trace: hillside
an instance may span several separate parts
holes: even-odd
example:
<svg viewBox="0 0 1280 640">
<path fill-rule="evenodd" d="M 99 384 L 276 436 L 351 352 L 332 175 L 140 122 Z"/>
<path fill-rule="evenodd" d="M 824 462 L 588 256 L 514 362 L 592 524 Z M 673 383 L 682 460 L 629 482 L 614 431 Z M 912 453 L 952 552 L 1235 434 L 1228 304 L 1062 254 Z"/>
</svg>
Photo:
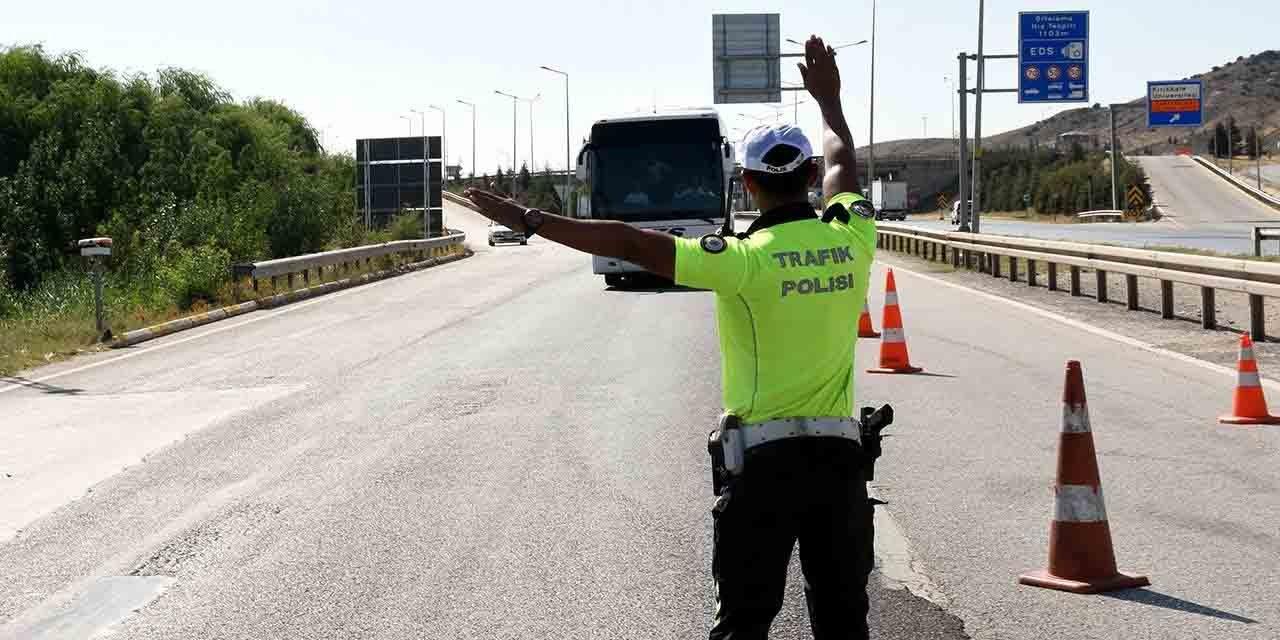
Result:
<svg viewBox="0 0 1280 640">
<path fill-rule="evenodd" d="M 1121 110 L 1117 125 L 1121 148 L 1130 150 L 1167 144 L 1169 136 L 1175 136 L 1179 144 L 1192 144 L 1198 153 L 1207 151 L 1213 126 L 1233 115 L 1241 128 L 1257 125 L 1262 133 L 1269 136 L 1280 130 L 1280 51 L 1270 50 L 1230 62 L 1189 78 L 1203 80 L 1205 85 L 1205 126 L 1197 130 L 1175 129 L 1146 129 L 1145 97 L 1139 97 L 1126 103 L 1130 108 Z M 1069 110 L 1029 126 L 984 137 L 985 148 L 1026 147 L 1032 141 L 1041 146 L 1051 144 L 1060 134 L 1070 131 L 1081 131 L 1096 135 L 1105 145 L 1109 136 L 1108 110 L 1102 104 Z M 931 138 L 888 141 L 876 144 L 877 156 L 955 155 L 955 140 Z M 859 158 L 866 155 L 866 146 L 858 149 Z"/>
</svg>

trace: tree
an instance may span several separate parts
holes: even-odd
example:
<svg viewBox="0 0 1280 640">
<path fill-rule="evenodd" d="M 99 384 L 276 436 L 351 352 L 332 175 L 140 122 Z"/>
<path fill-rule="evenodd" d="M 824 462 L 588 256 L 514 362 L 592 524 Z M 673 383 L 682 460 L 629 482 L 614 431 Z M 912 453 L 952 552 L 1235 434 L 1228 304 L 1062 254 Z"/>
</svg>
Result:
<svg viewBox="0 0 1280 640">
<path fill-rule="evenodd" d="M 1224 148 L 1228 149 L 1229 155 L 1233 156 L 1240 155 L 1240 150 L 1244 147 L 1244 142 L 1242 138 L 1241 133 L 1234 116 L 1228 116 L 1227 127 L 1229 134 L 1229 140 L 1228 145 Z"/>
<path fill-rule="evenodd" d="M 1258 147 L 1258 140 L 1256 127 L 1252 127 L 1245 133 L 1245 153 L 1251 159 L 1256 158 Z"/>
<path fill-rule="evenodd" d="M 90 68 L 76 55 L 51 56 L 38 47 L 0 48 L 0 276 L 10 288 L 22 291 L 37 287 L 54 271 L 81 268 L 73 241 L 92 235 L 110 235 L 115 240 L 112 275 L 141 287 L 162 287 L 180 307 L 196 296 L 206 296 L 228 277 L 224 267 L 231 262 L 264 259 L 324 248 L 352 225 L 355 163 L 350 156 L 325 154 L 318 146 L 315 130 L 299 112 L 265 98 L 236 103 L 224 89 L 202 74 L 175 68 L 162 69 L 154 75 L 123 76 Z"/>
<path fill-rule="evenodd" d="M 1221 158 L 1226 154 L 1228 147 L 1228 129 L 1220 120 L 1215 126 L 1213 135 L 1210 142 L 1211 151 L 1216 158 Z"/>
<path fill-rule="evenodd" d="M 522 163 L 517 179 L 517 186 L 520 193 L 527 193 L 529 190 L 531 182 L 531 175 L 527 163 Z"/>
</svg>

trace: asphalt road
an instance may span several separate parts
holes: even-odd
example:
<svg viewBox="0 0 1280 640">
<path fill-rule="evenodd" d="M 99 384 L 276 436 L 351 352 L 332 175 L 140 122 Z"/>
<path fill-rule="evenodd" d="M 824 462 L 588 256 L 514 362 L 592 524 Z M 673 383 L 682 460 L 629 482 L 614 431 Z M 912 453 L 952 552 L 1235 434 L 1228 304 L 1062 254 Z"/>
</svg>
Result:
<svg viewBox="0 0 1280 640">
<path fill-rule="evenodd" d="M 1104 243 L 1138 247 L 1180 246 L 1229 253 L 1249 253 L 1253 252 L 1251 228 L 1261 225 L 1280 226 L 1280 212 L 1258 202 L 1190 158 L 1178 156 L 1147 156 L 1131 158 L 1141 164 L 1149 177 L 1153 198 L 1163 215 L 1160 221 L 1152 223 L 1049 224 L 1008 220 L 982 220 L 982 231 L 988 233 L 1090 243 Z M 954 229 L 951 225 L 932 216 L 917 216 L 910 222 L 931 229 Z M 1265 248 L 1269 255 L 1277 250 L 1274 245 Z"/>
<path fill-rule="evenodd" d="M 0 385 L 7 440 L 0 461 L 0 622 L 0 637 L 85 638 L 103 622 L 141 610 L 118 626 L 117 638 L 705 638 L 714 601 L 710 578 L 711 518 L 705 439 L 719 412 L 719 373 L 710 294 L 699 292 L 609 292 L 590 271 L 589 258 L 536 239 L 527 246 L 485 247 L 482 223 L 453 207 L 449 224 L 467 229 L 478 255 L 459 262 L 152 342 L 137 348 L 56 365 Z M 918 582 L 906 565 L 874 580 L 874 622 L 884 638 L 963 638 L 960 621 L 898 586 Z M 775 638 L 805 638 L 808 624 L 795 562 Z"/>
<path fill-rule="evenodd" d="M 0 637 L 78 637 L 115 611 L 117 638 L 687 638 L 705 636 L 712 605 L 705 436 L 717 414 L 719 377 L 711 297 L 698 291 L 606 291 L 583 257 L 536 239 L 527 247 L 484 247 L 471 259 L 149 343 L 122 356 L 116 352 L 42 369 L 0 388 L 0 415 L 13 416 L 0 464 L 0 513 L 12 512 L 0 541 Z M 1220 427 L 1214 418 L 1228 407 L 1233 378 L 1221 372 L 901 269 L 898 276 L 912 359 L 932 376 L 858 376 L 860 404 L 894 403 L 898 414 L 875 487 L 889 504 L 880 515 L 872 622 L 880 638 L 1274 638 L 1280 635 L 1280 464 L 1280 429 Z M 1016 576 L 1045 563 L 1063 362 L 1082 359 L 1111 523 L 1121 567 L 1150 574 L 1153 588 L 1087 598 L 1015 585 Z M 796 563 L 774 638 L 808 637 Z M 473 217 L 453 210 L 451 224 L 483 237 Z M 860 343 L 860 366 L 874 363 L 876 342 Z M 879 305 L 882 276 L 878 268 L 872 306 Z"/>
</svg>

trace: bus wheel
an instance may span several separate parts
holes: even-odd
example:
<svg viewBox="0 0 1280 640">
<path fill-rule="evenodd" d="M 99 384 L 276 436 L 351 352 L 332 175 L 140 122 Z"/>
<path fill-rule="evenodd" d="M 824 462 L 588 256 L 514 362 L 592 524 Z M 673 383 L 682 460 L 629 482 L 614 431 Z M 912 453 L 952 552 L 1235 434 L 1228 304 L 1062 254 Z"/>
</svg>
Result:
<svg viewBox="0 0 1280 640">
<path fill-rule="evenodd" d="M 623 277 L 619 274 L 605 274 L 605 284 L 610 287 L 621 288 L 623 281 Z"/>
</svg>

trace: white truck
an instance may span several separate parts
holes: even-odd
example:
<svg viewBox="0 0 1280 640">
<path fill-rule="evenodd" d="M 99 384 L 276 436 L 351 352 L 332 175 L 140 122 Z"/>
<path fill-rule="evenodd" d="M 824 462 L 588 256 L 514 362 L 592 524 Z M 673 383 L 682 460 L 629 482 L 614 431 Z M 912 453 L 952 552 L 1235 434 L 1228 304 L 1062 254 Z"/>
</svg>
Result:
<svg viewBox="0 0 1280 640">
<path fill-rule="evenodd" d="M 590 138 L 577 157 L 577 178 L 585 184 L 589 195 L 579 216 L 594 219 L 623 221 L 636 226 L 694 238 L 721 230 L 727 222 L 735 157 L 725 126 L 714 109 L 694 109 L 629 115 L 598 120 L 592 127 Z M 604 276 L 606 286 L 617 287 L 632 283 L 647 273 L 642 267 L 614 258 L 593 256 L 593 272 Z"/>
<path fill-rule="evenodd" d="M 904 181 L 893 181 L 875 180 L 872 184 L 872 193 L 871 200 L 876 212 L 876 219 L 899 220 L 905 220 L 909 209 L 908 192 L 908 183 Z"/>
</svg>

